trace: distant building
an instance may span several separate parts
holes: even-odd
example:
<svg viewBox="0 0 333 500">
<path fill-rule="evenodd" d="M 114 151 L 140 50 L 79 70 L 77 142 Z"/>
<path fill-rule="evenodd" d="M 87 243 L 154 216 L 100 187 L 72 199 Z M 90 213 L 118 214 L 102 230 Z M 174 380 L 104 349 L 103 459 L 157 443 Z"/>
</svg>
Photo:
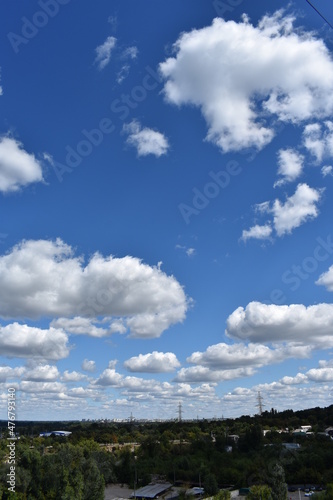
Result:
<svg viewBox="0 0 333 500">
<path fill-rule="evenodd" d="M 228 437 L 228 439 L 232 440 L 233 442 L 237 443 L 239 439 L 239 435 L 235 435 L 229 434 Z"/>
<path fill-rule="evenodd" d="M 45 437 L 56 436 L 67 437 L 73 432 L 65 431 L 50 431 L 52 432 L 47 432 L 41 433 L 40 432 L 39 437 Z"/>
<path fill-rule="evenodd" d="M 198 487 L 194 487 L 192 488 L 187 490 L 185 494 L 187 496 L 202 496 L 204 493 L 204 488 Z"/>
<path fill-rule="evenodd" d="M 282 443 L 282 444 L 286 449 L 291 450 L 297 450 L 301 448 L 299 447 L 301 447 L 299 443 Z"/>
<path fill-rule="evenodd" d="M 140 488 L 134 492 L 131 496 L 131 498 L 152 499 L 154 499 L 171 488 L 172 484 L 170 483 L 159 483 L 155 484 L 150 484 L 141 488 Z"/>
</svg>

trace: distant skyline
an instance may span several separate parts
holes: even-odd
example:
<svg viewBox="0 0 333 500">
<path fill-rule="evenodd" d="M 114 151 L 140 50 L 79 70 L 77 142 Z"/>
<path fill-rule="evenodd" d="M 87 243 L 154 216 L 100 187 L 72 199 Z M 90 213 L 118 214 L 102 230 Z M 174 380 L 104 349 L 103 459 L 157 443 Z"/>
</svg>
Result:
<svg viewBox="0 0 333 500">
<path fill-rule="evenodd" d="M 129 419 L 176 419 L 179 401 L 184 419 L 233 417 L 257 413 L 258 390 L 267 410 L 300 409 L 333 404 L 333 237 L 332 214 L 333 163 L 333 32 L 329 25 L 333 17 L 324 0 L 312 1 L 328 22 L 305 0 L 266 2 L 188 0 L 161 2 L 150 0 L 102 0 L 96 5 L 88 1 L 42 0 L 0 5 L 0 209 L 0 418 L 6 419 L 7 388 L 17 389 L 17 420 Z"/>
</svg>

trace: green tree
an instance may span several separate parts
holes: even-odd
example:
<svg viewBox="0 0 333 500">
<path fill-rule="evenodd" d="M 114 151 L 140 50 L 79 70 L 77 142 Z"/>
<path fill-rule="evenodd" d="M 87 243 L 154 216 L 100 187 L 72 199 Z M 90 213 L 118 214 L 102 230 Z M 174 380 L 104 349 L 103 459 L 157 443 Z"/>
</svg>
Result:
<svg viewBox="0 0 333 500">
<path fill-rule="evenodd" d="M 272 474 L 270 484 L 272 491 L 272 500 L 288 500 L 288 492 L 287 485 L 285 481 L 285 475 L 284 470 L 282 466 L 277 464 L 273 467 Z"/>
<path fill-rule="evenodd" d="M 221 490 L 217 493 L 218 494 L 214 496 L 214 500 L 229 500 L 231 499 L 231 495 L 230 491 L 225 490 Z"/>
<path fill-rule="evenodd" d="M 104 500 L 104 495 L 105 485 L 103 476 L 100 473 L 96 463 L 92 458 L 85 461 L 83 468 L 84 482 L 84 487 L 83 500 Z"/>
<path fill-rule="evenodd" d="M 209 473 L 205 478 L 204 484 L 204 488 L 207 494 L 212 495 L 216 495 L 218 491 L 218 486 L 215 475 L 211 473 Z"/>
<path fill-rule="evenodd" d="M 270 487 L 266 485 L 255 485 L 250 488 L 250 492 L 248 496 L 247 497 L 248 500 L 272 500 L 272 491 Z"/>
</svg>

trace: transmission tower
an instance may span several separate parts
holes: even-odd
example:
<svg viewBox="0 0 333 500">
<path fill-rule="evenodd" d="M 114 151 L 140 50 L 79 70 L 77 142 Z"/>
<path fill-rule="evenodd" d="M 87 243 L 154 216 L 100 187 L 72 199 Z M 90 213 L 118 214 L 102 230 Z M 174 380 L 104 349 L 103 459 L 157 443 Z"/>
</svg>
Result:
<svg viewBox="0 0 333 500">
<path fill-rule="evenodd" d="M 179 402 L 178 407 L 178 421 L 181 422 L 182 420 L 182 404 L 183 403 Z"/>
<path fill-rule="evenodd" d="M 260 412 L 258 412 L 261 417 L 263 410 L 263 406 L 266 406 L 263 403 L 263 397 L 261 395 L 260 391 L 258 391 L 257 400 L 258 402 L 256 406 L 258 407 L 259 411 Z"/>
</svg>

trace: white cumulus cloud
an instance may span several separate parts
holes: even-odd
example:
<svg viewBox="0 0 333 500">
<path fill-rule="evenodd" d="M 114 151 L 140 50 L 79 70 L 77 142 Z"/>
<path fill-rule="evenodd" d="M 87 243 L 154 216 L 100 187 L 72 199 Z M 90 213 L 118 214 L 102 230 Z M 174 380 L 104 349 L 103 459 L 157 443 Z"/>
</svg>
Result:
<svg viewBox="0 0 333 500">
<path fill-rule="evenodd" d="M 162 373 L 171 372 L 180 366 L 180 364 L 175 354 L 170 352 L 165 353 L 155 351 L 146 355 L 140 354 L 125 361 L 124 365 L 127 370 L 132 372 L 153 373 Z"/>
<path fill-rule="evenodd" d="M 261 239 L 259 240 L 267 239 L 271 236 L 272 232 L 272 227 L 268 224 L 264 224 L 266 225 L 256 225 L 252 227 L 248 230 L 243 230 L 241 238 L 243 241 L 247 241 L 249 239 Z"/>
<path fill-rule="evenodd" d="M 86 378 L 86 375 L 83 374 L 76 371 L 69 372 L 68 370 L 65 370 L 64 374 L 63 372 L 62 380 L 66 382 L 76 382 Z"/>
<path fill-rule="evenodd" d="M 333 121 L 327 121 L 322 124 L 318 123 L 312 123 L 305 126 L 303 134 L 303 139 L 305 148 L 310 152 L 317 162 L 321 162 L 325 158 L 329 158 L 333 156 Z"/>
<path fill-rule="evenodd" d="M 183 104 L 199 107 L 208 125 L 207 139 L 217 145 L 225 152 L 250 147 L 262 148 L 271 141 L 274 135 L 274 130 L 264 119 L 264 113 L 275 116 L 281 120 L 297 124 L 314 117 L 322 118 L 331 115 L 333 110 L 333 63 L 328 50 L 323 42 L 310 33 L 304 33 L 293 28 L 294 19 L 281 10 L 270 16 L 264 16 L 257 26 L 253 26 L 244 15 L 243 22 L 227 21 L 221 18 L 214 19 L 212 25 L 201 29 L 195 29 L 181 35 L 174 45 L 175 55 L 160 64 L 160 71 L 165 80 L 164 93 L 167 101 L 179 106 Z"/>
<path fill-rule="evenodd" d="M 299 184 L 296 189 L 295 193 L 286 199 L 285 203 L 283 203 L 277 199 L 274 202 L 271 211 L 274 217 L 274 226 L 278 236 L 282 236 L 287 233 L 291 233 L 293 229 L 298 227 L 308 220 L 318 216 L 319 212 L 317 205 L 321 198 L 322 190 L 318 190 L 310 187 L 306 184 Z"/>
<path fill-rule="evenodd" d="M 270 238 L 272 231 L 271 223 L 278 237 L 281 237 L 292 232 L 296 228 L 308 221 L 315 218 L 319 215 L 318 205 L 321 200 L 325 188 L 316 189 L 311 187 L 304 183 L 297 185 L 295 192 L 283 202 L 276 198 L 273 202 L 266 201 L 255 206 L 255 210 L 262 215 L 266 214 L 273 215 L 273 221 L 268 221 L 262 225 L 257 224 L 249 229 L 242 232 L 241 240 L 245 241 L 250 238 L 265 239 Z"/>
<path fill-rule="evenodd" d="M 96 369 L 96 362 L 93 360 L 84 359 L 81 366 L 82 370 L 93 373 Z"/>
<path fill-rule="evenodd" d="M 7 193 L 17 191 L 21 188 L 35 182 L 43 182 L 43 176 L 41 164 L 34 155 L 26 152 L 23 148 L 22 144 L 14 139 L 6 136 L 4 137 L 0 137 L 0 192 Z"/>
<path fill-rule="evenodd" d="M 99 338 L 107 336 L 113 333 L 126 333 L 126 328 L 121 321 L 112 321 L 108 326 L 108 328 L 104 328 L 100 326 L 96 326 L 96 322 L 95 322 L 89 318 L 86 318 L 77 316 L 71 319 L 67 318 L 60 318 L 52 321 L 50 325 L 56 328 L 61 328 L 67 332 L 67 333 L 79 335 L 87 335 Z"/>
<path fill-rule="evenodd" d="M 326 287 L 328 291 L 333 291 L 333 264 L 326 272 L 322 273 L 318 280 L 316 282 L 317 285 L 322 285 Z"/>
<path fill-rule="evenodd" d="M 209 346 L 205 352 L 196 352 L 187 358 L 187 362 L 197 366 L 186 368 L 182 368 L 177 374 L 175 380 L 185 382 L 218 382 L 243 377 L 249 377 L 256 373 L 258 368 L 276 363 L 280 363 L 289 358 L 308 358 L 312 349 L 308 346 L 298 346 L 290 344 L 276 346 L 272 348 L 262 344 L 249 343 L 248 345 L 241 343 L 230 345 L 224 343 L 220 343 L 215 345 Z"/>
<path fill-rule="evenodd" d="M 177 374 L 174 380 L 177 382 L 187 382 L 191 383 L 208 382 L 216 382 L 216 383 L 229 380 L 233 380 L 237 378 L 249 377 L 254 375 L 255 371 L 253 367 L 244 367 L 236 368 L 225 370 L 212 370 L 206 366 L 202 366 L 198 365 L 198 366 L 187 368 L 182 368 Z"/>
<path fill-rule="evenodd" d="M 302 346 L 306 346 L 314 348 L 329 348 L 333 347 L 333 339 L 332 335 L 333 321 L 333 304 L 320 304 L 307 307 L 301 304 L 282 305 L 266 304 L 258 302 L 250 302 L 245 308 L 239 307 L 228 317 L 226 331 L 227 336 L 237 339 L 242 340 L 246 339 L 252 342 L 264 343 L 287 342 L 292 344 L 287 349 L 297 349 Z"/>
<path fill-rule="evenodd" d="M 128 134 L 127 143 L 132 146 L 136 147 L 138 156 L 146 156 L 151 154 L 157 157 L 159 157 L 167 153 L 169 148 L 169 144 L 167 138 L 160 132 L 154 130 L 147 127 L 143 127 L 137 120 L 133 120 L 133 121 L 123 126 L 123 130 Z"/>
<path fill-rule="evenodd" d="M 0 382 L 6 382 L 7 379 L 19 378 L 25 372 L 25 368 L 21 367 L 13 368 L 9 366 L 0 366 Z"/>
<path fill-rule="evenodd" d="M 331 367 L 327 367 L 325 368 L 318 368 L 310 369 L 306 374 L 307 378 L 312 381 L 317 382 L 332 382 L 333 380 L 333 368 Z"/>
<path fill-rule="evenodd" d="M 123 319 L 132 336 L 143 337 L 157 337 L 170 326 L 185 319 L 188 302 L 182 287 L 173 276 L 168 276 L 157 266 L 152 267 L 131 256 L 116 258 L 112 256 L 104 257 L 97 253 L 92 256 L 86 266 L 82 257 L 75 257 L 73 249 L 59 239 L 55 241 L 42 240 L 21 242 L 5 255 L 0 256 L 0 316 L 4 318 L 21 317 L 36 319 L 42 317 L 62 318 L 52 324 L 65 328 L 71 333 L 84 333 L 94 336 L 102 336 L 117 331 L 124 334 Z M 103 316 L 108 322 L 108 326 L 101 327 L 81 318 L 94 318 Z"/>
<path fill-rule="evenodd" d="M 38 381 L 36 382 L 45 381 L 53 381 L 57 380 L 59 376 L 59 372 L 56 366 L 46 365 L 39 365 L 34 368 L 26 371 L 24 375 L 24 380 L 31 381 Z"/>
<path fill-rule="evenodd" d="M 5 326 L 0 326 L 0 351 L 3 356 L 25 358 L 39 358 L 53 360 L 58 360 L 67 357 L 69 353 L 68 342 L 68 338 L 66 334 L 63 330 L 53 328 L 43 329 L 20 324 L 16 322 Z"/>
<path fill-rule="evenodd" d="M 280 186 L 288 182 L 291 182 L 295 180 L 301 175 L 303 168 L 304 156 L 290 148 L 279 150 L 278 155 L 278 163 L 279 167 L 278 169 L 278 173 L 282 178 L 277 181 L 273 186 Z"/>
</svg>

